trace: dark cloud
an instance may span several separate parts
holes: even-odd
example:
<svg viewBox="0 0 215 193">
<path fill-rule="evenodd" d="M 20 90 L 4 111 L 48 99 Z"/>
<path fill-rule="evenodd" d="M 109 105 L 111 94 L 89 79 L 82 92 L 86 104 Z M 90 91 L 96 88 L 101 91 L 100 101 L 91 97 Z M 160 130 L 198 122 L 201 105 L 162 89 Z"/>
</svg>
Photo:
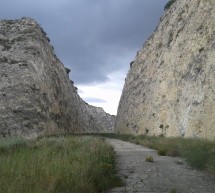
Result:
<svg viewBox="0 0 215 193">
<path fill-rule="evenodd" d="M 84 101 L 87 101 L 89 103 L 106 103 L 106 101 L 102 99 L 89 97 L 85 97 L 84 99 L 83 97 Z"/>
<path fill-rule="evenodd" d="M 142 46 L 145 40 L 152 32 L 158 23 L 165 4 L 168 0 L 80 0 L 37 0 L 33 1 L 25 0 L 0 0 L 0 19 L 8 18 L 12 19 L 16 18 L 20 18 L 24 16 L 31 17 L 37 20 L 48 34 L 59 58 L 67 67 L 71 68 L 71 73 L 70 78 L 74 80 L 76 84 L 85 84 L 102 82 L 108 80 L 107 74 L 117 70 L 128 68 L 130 61 L 125 62 L 125 59 L 121 63 L 120 58 L 128 57 L 132 53 L 134 58 L 136 53 Z M 132 58 L 127 59 L 132 60 Z"/>
</svg>

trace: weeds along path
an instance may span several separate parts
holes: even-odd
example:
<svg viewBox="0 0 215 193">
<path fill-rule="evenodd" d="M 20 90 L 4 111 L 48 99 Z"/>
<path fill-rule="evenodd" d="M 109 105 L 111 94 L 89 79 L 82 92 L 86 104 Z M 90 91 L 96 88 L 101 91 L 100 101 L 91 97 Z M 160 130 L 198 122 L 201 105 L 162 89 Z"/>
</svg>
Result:
<svg viewBox="0 0 215 193">
<path fill-rule="evenodd" d="M 196 171 L 191 168 L 187 166 L 181 158 L 175 158 L 164 156 L 159 156 L 155 150 L 149 149 L 144 147 L 119 140 L 115 139 L 109 139 L 109 138 L 105 141 L 109 143 L 114 147 L 116 154 L 117 169 L 120 176 L 125 182 L 125 187 L 112 189 L 108 193 L 169 193 L 215 193 L 215 175 L 200 171 Z M 152 162 L 146 162 L 146 156 L 152 156 L 154 161 Z"/>
</svg>

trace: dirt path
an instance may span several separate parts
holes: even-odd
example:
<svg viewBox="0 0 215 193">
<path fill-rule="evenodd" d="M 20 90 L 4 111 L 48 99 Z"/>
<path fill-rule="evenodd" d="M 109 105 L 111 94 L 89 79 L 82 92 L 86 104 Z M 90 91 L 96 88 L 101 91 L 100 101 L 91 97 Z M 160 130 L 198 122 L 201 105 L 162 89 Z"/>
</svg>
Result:
<svg viewBox="0 0 215 193">
<path fill-rule="evenodd" d="M 122 188 L 116 188 L 106 193 L 173 193 L 215 193 L 215 176 L 204 172 L 194 170 L 190 168 L 179 158 L 174 158 L 165 156 L 161 156 L 157 155 L 156 151 L 151 149 L 145 148 L 141 146 L 115 139 L 106 139 L 107 142 L 113 145 L 116 152 L 117 169 L 119 174 L 125 181 L 126 186 Z M 145 160 L 146 156 L 151 156 L 154 158 L 154 162 L 146 162 Z"/>
</svg>

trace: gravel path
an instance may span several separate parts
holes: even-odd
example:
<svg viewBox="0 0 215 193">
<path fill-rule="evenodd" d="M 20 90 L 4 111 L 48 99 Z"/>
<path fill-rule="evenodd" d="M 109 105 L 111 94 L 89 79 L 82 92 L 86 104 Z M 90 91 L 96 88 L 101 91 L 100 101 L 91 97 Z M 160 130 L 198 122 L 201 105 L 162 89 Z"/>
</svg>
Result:
<svg viewBox="0 0 215 193">
<path fill-rule="evenodd" d="M 117 169 L 120 176 L 125 182 L 125 187 L 120 188 L 116 188 L 109 191 L 106 193 L 173 193 L 215 193 L 215 176 L 208 173 L 194 170 L 187 166 L 181 158 L 174 158 L 166 156 L 159 156 L 155 150 L 149 149 L 141 146 L 115 139 L 106 139 L 107 142 L 113 145 L 116 153 Z M 146 162 L 145 159 L 148 156 L 152 156 L 155 162 Z"/>
</svg>

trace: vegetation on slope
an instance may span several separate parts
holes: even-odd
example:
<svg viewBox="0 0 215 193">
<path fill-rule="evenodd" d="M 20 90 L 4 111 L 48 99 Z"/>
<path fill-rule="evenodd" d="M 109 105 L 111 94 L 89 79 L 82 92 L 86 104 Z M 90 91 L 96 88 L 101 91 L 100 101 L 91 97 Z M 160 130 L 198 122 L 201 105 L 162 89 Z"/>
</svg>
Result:
<svg viewBox="0 0 215 193">
<path fill-rule="evenodd" d="M 108 134 L 104 134 L 104 136 L 109 137 L 120 139 L 151 148 L 157 150 L 158 154 L 164 156 L 179 156 L 185 158 L 185 161 L 191 166 L 198 169 L 204 169 L 210 171 L 215 172 L 215 142 L 205 140 L 201 139 L 183 138 L 170 138 L 150 136 L 138 135 L 140 136 L 126 135 Z"/>
<path fill-rule="evenodd" d="M 78 193 L 95 193 L 104 191 L 114 186 L 121 185 L 121 182 L 119 178 L 115 176 L 114 165 L 114 153 L 113 148 L 100 139 L 88 136 L 76 137 L 69 136 L 67 137 L 60 136 L 62 137 L 56 137 L 42 138 L 37 140 L 31 141 L 20 139 L 0 139 L 0 192 L 3 193 Z"/>
<path fill-rule="evenodd" d="M 175 0 L 169 0 L 164 7 L 164 10 L 168 10 L 171 6 L 173 4 L 177 1 Z"/>
</svg>

